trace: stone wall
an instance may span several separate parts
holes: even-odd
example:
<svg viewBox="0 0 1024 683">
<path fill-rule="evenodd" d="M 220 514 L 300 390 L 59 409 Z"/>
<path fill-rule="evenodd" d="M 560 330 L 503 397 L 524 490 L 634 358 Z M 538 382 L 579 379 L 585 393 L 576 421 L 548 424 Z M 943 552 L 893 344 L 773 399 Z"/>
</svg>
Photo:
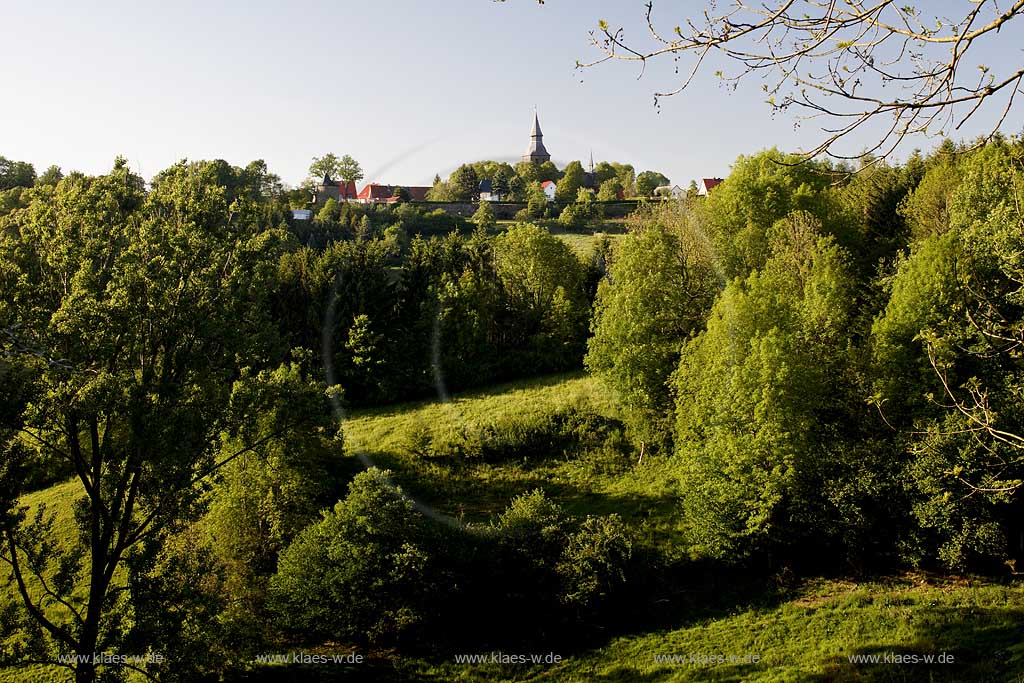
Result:
<svg viewBox="0 0 1024 683">
<path fill-rule="evenodd" d="M 416 202 L 415 204 L 428 210 L 437 209 L 443 210 L 450 214 L 468 218 L 472 217 L 479 205 L 474 202 Z M 621 218 L 627 216 L 634 211 L 640 204 L 636 201 L 627 201 L 601 202 L 594 203 L 604 209 L 604 218 Z M 491 202 L 490 204 L 497 220 L 513 220 L 517 212 L 528 207 L 526 203 L 503 202 Z M 551 202 L 553 213 L 557 218 L 566 204 L 559 202 Z"/>
</svg>

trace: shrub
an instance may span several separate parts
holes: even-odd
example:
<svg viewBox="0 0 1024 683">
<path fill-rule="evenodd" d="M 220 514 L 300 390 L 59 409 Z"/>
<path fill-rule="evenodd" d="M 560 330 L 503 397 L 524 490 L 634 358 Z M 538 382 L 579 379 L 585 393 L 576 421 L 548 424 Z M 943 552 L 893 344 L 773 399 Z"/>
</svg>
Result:
<svg viewBox="0 0 1024 683">
<path fill-rule="evenodd" d="M 270 584 L 271 604 L 283 628 L 359 642 L 393 641 L 423 619 L 425 600 L 433 592 L 427 574 L 430 558 L 426 547 L 422 518 L 413 511 L 411 502 L 389 480 L 390 473 L 373 468 L 356 476 L 350 485 L 348 496 L 337 504 L 321 521 L 305 529 L 281 555 L 277 572 Z"/>
<path fill-rule="evenodd" d="M 588 516 L 576 531 L 569 535 L 556 569 L 561 581 L 560 601 L 583 616 L 594 613 L 615 595 L 616 591 L 625 584 L 627 576 L 627 566 L 632 558 L 633 543 L 628 528 L 617 514 L 604 517 Z"/>
</svg>

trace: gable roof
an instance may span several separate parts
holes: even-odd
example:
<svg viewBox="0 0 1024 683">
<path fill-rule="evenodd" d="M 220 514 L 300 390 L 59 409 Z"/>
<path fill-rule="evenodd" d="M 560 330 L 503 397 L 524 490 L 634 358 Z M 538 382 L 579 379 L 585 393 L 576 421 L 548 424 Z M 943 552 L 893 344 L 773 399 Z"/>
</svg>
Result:
<svg viewBox="0 0 1024 683">
<path fill-rule="evenodd" d="M 358 195 L 357 189 L 354 181 L 339 181 L 339 193 L 342 200 L 356 199 Z"/>
<path fill-rule="evenodd" d="M 701 187 L 705 193 L 708 192 L 715 187 L 723 182 L 723 178 L 703 178 L 701 181 Z"/>
<path fill-rule="evenodd" d="M 364 201 L 391 201 L 394 197 L 394 192 L 397 187 L 403 187 L 408 191 L 411 201 L 425 201 L 427 193 L 431 188 L 427 186 L 415 186 L 383 185 L 375 183 L 369 183 L 358 193 L 357 198 Z"/>
<path fill-rule="evenodd" d="M 541 188 L 546 189 L 550 186 L 555 186 L 556 184 L 554 181 L 548 180 L 541 183 Z"/>
<path fill-rule="evenodd" d="M 393 187 L 386 185 L 381 185 L 374 183 L 369 183 L 358 193 L 357 198 L 361 200 L 383 200 L 393 196 Z"/>
</svg>

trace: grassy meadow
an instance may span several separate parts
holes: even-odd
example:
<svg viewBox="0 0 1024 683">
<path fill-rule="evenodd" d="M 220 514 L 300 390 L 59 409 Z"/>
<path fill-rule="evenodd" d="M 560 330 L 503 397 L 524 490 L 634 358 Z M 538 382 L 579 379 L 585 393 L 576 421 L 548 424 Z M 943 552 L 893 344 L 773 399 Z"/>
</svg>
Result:
<svg viewBox="0 0 1024 683">
<path fill-rule="evenodd" d="M 544 665 L 456 662 L 456 653 L 398 657 L 390 651 L 369 651 L 364 665 L 275 666 L 251 664 L 236 680 L 525 681 L 643 681 L 1008 681 L 1024 675 L 1024 584 L 1020 582 L 914 573 L 858 580 L 842 577 L 796 579 L 781 574 L 769 583 L 712 568 L 677 570 L 668 567 L 664 586 L 658 587 L 650 604 L 637 604 L 629 621 L 573 645 L 571 650 L 555 650 L 561 661 Z M 573 515 L 619 513 L 637 533 L 639 544 L 669 560 L 676 556 L 673 521 L 676 504 L 669 481 L 654 475 L 666 464 L 649 457 L 639 463 L 634 452 L 616 440 L 619 411 L 611 396 L 592 377 L 577 373 L 521 381 L 436 400 L 354 412 L 345 418 L 345 457 L 355 472 L 362 467 L 358 453 L 392 472 L 394 481 L 417 500 L 439 512 L 467 523 L 491 521 L 516 496 L 540 487 Z M 605 442 L 597 447 L 512 458 L 458 451 L 469 435 L 503 434 L 501 425 L 526 424 L 566 411 L 604 417 Z M 71 481 L 25 496 L 30 515 L 43 502 L 56 516 L 54 524 L 64 538 L 74 533 L 70 511 L 77 487 Z M 854 664 L 849 655 L 925 655 L 952 654 L 954 664 Z M 70 680 L 67 673 L 51 666 L 0 670 L 0 682 Z M 281 644 L 281 651 L 340 653 L 350 651 L 331 644 Z M 716 662 L 718 656 L 747 658 L 741 662 Z M 523 652 L 510 643 L 506 655 Z"/>
</svg>

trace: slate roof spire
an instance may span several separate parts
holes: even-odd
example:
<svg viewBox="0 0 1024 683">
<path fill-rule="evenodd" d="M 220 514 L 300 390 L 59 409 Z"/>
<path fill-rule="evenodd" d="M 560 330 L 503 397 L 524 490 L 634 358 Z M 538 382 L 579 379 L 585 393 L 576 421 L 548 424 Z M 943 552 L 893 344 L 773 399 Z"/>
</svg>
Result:
<svg viewBox="0 0 1024 683">
<path fill-rule="evenodd" d="M 527 151 L 522 157 L 522 161 L 537 163 L 542 163 L 550 160 L 550 155 L 547 151 L 543 143 L 543 136 L 539 122 L 539 117 L 535 108 L 535 113 L 533 125 L 531 133 L 531 141 Z"/>
</svg>

